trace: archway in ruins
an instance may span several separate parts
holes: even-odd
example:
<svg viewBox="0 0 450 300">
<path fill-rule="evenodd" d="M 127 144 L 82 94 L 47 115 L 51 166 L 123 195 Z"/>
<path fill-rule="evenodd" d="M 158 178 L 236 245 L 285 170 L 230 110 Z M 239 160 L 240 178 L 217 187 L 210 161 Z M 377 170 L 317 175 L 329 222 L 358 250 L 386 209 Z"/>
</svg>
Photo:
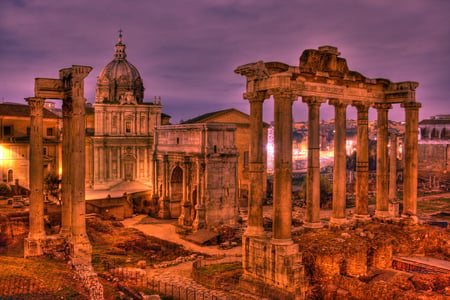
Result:
<svg viewBox="0 0 450 300">
<path fill-rule="evenodd" d="M 170 208 L 171 218 L 176 218 L 180 216 L 181 210 L 181 203 L 183 199 L 183 171 L 180 166 L 176 166 L 173 170 L 170 178 Z"/>
</svg>

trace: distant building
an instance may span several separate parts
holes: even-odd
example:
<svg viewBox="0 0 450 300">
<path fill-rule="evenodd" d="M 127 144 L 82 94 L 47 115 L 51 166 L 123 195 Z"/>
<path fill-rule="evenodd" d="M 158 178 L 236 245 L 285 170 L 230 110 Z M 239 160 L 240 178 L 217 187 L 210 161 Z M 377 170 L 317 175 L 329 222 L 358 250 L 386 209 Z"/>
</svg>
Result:
<svg viewBox="0 0 450 300">
<path fill-rule="evenodd" d="M 30 110 L 28 105 L 13 103 L 0 103 L 0 181 L 15 184 L 18 180 L 18 184 L 29 189 L 29 160 L 30 138 Z M 44 161 L 43 166 L 44 176 L 51 172 L 60 173 L 60 155 L 61 151 L 60 132 L 60 117 L 47 109 L 44 109 L 43 124 L 43 144 L 44 142 L 43 151 Z"/>
<path fill-rule="evenodd" d="M 237 196 L 237 165 L 238 153 L 235 142 L 236 124 L 212 123 L 198 123 L 160 126 L 156 128 L 154 153 L 153 157 L 154 165 L 154 200 L 153 205 L 158 207 L 151 210 L 157 213 L 160 218 L 178 218 L 180 225 L 191 226 L 195 229 L 208 228 L 221 225 L 228 225 L 233 226 L 237 224 L 238 213 Z"/>
<path fill-rule="evenodd" d="M 162 106 L 159 98 L 155 97 L 152 103 L 144 102 L 144 88 L 142 80 L 137 68 L 127 61 L 126 57 L 125 46 L 122 42 L 122 35 L 119 35 L 119 41 L 115 46 L 114 59 L 103 68 L 98 77 L 94 108 L 86 110 L 87 133 L 89 137 L 87 141 L 86 162 L 86 178 L 88 185 L 97 190 L 105 190 L 126 181 L 138 181 L 151 187 L 152 177 L 152 151 L 154 140 L 154 128 L 162 124 L 169 123 L 170 116 L 161 113 Z"/>
<path fill-rule="evenodd" d="M 240 200 L 242 206 L 247 206 L 246 201 L 248 197 L 250 182 L 249 168 L 250 162 L 250 116 L 236 109 L 232 108 L 223 110 L 207 113 L 186 121 L 182 124 L 214 123 L 227 123 L 236 125 L 236 146 L 239 154 L 238 163 L 238 197 Z M 263 137 L 263 142 L 266 146 L 268 142 L 268 133 L 269 125 L 264 122 Z M 266 195 L 267 185 L 267 173 L 265 169 L 264 174 L 264 182 L 263 195 Z M 264 156 L 263 163 L 266 168 L 267 166 L 267 148 L 265 145 L 264 149 L 265 151 L 263 155 Z"/>
<path fill-rule="evenodd" d="M 449 164 L 450 156 L 450 115 L 437 115 L 427 119 L 423 120 L 419 122 L 419 143 L 418 147 L 419 163 L 419 169 L 423 170 L 443 172 L 450 171 L 450 162 Z"/>
</svg>

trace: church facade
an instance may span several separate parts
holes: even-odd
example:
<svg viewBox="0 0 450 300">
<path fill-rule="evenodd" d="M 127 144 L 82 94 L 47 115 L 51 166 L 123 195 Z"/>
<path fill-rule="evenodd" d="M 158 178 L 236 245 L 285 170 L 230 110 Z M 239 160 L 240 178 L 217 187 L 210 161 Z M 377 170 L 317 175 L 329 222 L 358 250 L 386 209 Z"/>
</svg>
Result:
<svg viewBox="0 0 450 300">
<path fill-rule="evenodd" d="M 137 68 L 126 60 L 125 45 L 122 41 L 122 34 L 120 34 L 118 42 L 115 46 L 114 59 L 104 67 L 97 79 L 96 95 L 94 107 L 94 127 L 93 134 L 88 138 L 87 145 L 86 179 L 89 186 L 95 190 L 107 190 L 123 182 L 136 181 L 147 185 L 151 188 L 152 177 L 151 166 L 152 149 L 154 141 L 154 127 L 161 125 L 161 111 L 162 107 L 160 99 L 155 98 L 152 103 L 144 102 L 144 88 L 142 80 Z"/>
</svg>

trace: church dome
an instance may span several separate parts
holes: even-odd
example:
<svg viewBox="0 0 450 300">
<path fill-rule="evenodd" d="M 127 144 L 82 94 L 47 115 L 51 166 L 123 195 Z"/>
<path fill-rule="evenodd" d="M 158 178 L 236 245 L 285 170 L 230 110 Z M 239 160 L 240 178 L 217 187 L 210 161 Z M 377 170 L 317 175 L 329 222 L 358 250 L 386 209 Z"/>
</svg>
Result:
<svg viewBox="0 0 450 300">
<path fill-rule="evenodd" d="M 114 59 L 103 68 L 97 79 L 96 102 L 105 103 L 122 103 L 124 97 L 133 97 L 135 101 L 132 102 L 143 103 L 144 89 L 141 77 L 136 67 L 127 61 L 125 49 L 127 47 L 122 42 L 122 33 L 120 32 L 118 43 L 115 46 L 115 50 Z"/>
</svg>

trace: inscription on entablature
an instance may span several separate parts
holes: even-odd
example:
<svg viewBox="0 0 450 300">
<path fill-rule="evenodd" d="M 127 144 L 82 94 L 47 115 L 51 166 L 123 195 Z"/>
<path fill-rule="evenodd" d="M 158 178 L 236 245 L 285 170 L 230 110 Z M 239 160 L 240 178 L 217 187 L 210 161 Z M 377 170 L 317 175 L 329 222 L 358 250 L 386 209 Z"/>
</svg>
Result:
<svg viewBox="0 0 450 300">
<path fill-rule="evenodd" d="M 35 81 L 35 96 L 38 97 L 46 99 L 63 99 L 64 97 L 64 91 L 63 84 L 62 80 L 58 79 L 40 78 L 36 78 Z"/>
</svg>

